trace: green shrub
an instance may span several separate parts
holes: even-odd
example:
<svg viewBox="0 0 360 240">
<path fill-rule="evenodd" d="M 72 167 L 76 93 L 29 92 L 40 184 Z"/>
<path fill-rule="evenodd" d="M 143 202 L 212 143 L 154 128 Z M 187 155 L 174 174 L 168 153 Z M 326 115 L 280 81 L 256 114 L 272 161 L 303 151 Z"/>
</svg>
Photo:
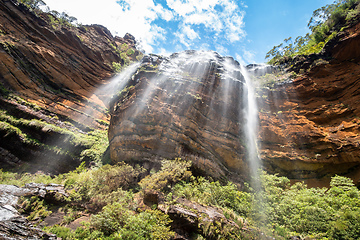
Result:
<svg viewBox="0 0 360 240">
<path fill-rule="evenodd" d="M 98 214 L 92 216 L 91 219 L 91 227 L 96 230 L 98 230 L 102 232 L 106 235 L 108 236 L 119 230 L 120 230 L 121 227 L 125 225 L 130 216 L 134 214 L 134 212 L 126 208 L 127 207 L 122 204 L 117 202 L 115 202 L 104 207 L 102 211 Z"/>
<path fill-rule="evenodd" d="M 127 50 L 126 53 L 129 57 L 130 56 L 134 54 L 136 52 L 131 48 Z"/>
<path fill-rule="evenodd" d="M 245 216 L 249 215 L 251 207 L 251 195 L 248 193 L 240 191 L 237 188 L 233 183 L 229 182 L 225 185 L 221 185 L 218 181 L 216 182 L 211 182 L 203 177 L 199 177 L 194 180 L 188 183 L 183 182 L 176 185 L 173 189 L 173 195 L 180 197 L 184 197 L 187 199 L 206 205 L 211 205 L 221 207 L 225 207 L 231 209 L 235 211 L 239 214 Z"/>
<path fill-rule="evenodd" d="M 85 169 L 76 170 L 65 175 L 65 187 L 70 190 L 71 199 L 75 201 L 93 201 L 99 204 L 99 207 L 107 201 L 105 197 L 103 201 L 101 196 L 105 196 L 109 195 L 114 199 L 116 194 L 111 192 L 115 192 L 121 189 L 126 189 L 135 188 L 139 177 L 144 171 L 142 168 L 138 167 L 134 168 L 124 163 L 120 163 L 114 166 L 110 165 L 106 165 L 100 168 L 91 170 Z"/>
<path fill-rule="evenodd" d="M 139 185 L 144 189 L 163 190 L 167 190 L 174 186 L 178 182 L 184 180 L 188 180 L 192 176 L 192 172 L 187 169 L 191 166 L 191 162 L 186 161 L 179 159 L 173 160 L 166 160 L 162 161 L 162 165 L 161 170 L 142 179 Z"/>
<path fill-rule="evenodd" d="M 360 11 L 360 5 L 358 0 L 346 0 L 342 1 L 333 1 L 335 2 L 315 10 L 308 24 L 308 28 L 312 31 L 304 37 L 298 36 L 293 43 L 291 37 L 284 40 L 285 42 L 273 47 L 266 55 L 265 58 L 270 58 L 269 63 L 272 64 L 278 64 L 285 61 L 290 58 L 294 57 L 296 55 L 308 55 L 314 53 L 319 53 L 327 42 L 346 27 L 353 21 L 357 21 L 357 17 Z"/>
<path fill-rule="evenodd" d="M 53 226 L 49 228 L 47 228 L 43 229 L 54 234 L 59 238 L 64 239 L 62 240 L 67 240 L 74 239 L 74 233 L 68 228 L 63 226 L 55 225 Z"/>
<path fill-rule="evenodd" d="M 120 73 L 122 71 L 123 67 L 121 64 L 121 63 L 116 62 L 112 62 L 112 68 L 115 73 Z"/>
<path fill-rule="evenodd" d="M 263 191 L 255 193 L 255 204 L 259 205 L 251 217 L 259 226 L 266 226 L 267 229 L 287 238 L 292 235 L 313 236 L 317 238 L 344 239 L 358 238 L 360 236 L 358 230 L 358 215 L 360 208 L 359 190 L 354 185 L 350 179 L 344 177 L 336 176 L 332 178 L 330 189 L 324 188 L 307 188 L 305 184 L 299 183 L 290 186 L 287 178 L 270 175 L 263 173 L 261 177 L 263 185 Z M 337 238 L 340 236 L 345 236 L 345 232 L 348 233 L 347 237 L 352 236 L 349 238 Z"/>
<path fill-rule="evenodd" d="M 147 210 L 138 214 L 130 216 L 127 220 L 125 225 L 115 234 L 115 238 L 117 236 L 121 239 L 131 240 L 135 239 L 148 240 L 146 239 L 163 240 L 170 239 L 175 236 L 174 232 L 170 231 L 170 227 L 169 225 L 171 221 L 169 217 L 163 213 L 157 210 Z"/>
<path fill-rule="evenodd" d="M 24 213 L 28 215 L 28 220 L 32 221 L 36 220 L 40 220 L 46 217 L 51 214 L 51 211 L 49 211 L 45 203 L 44 204 L 44 200 L 40 199 L 41 198 L 37 196 L 33 196 L 29 198 L 25 197 L 21 197 L 19 200 L 20 210 L 20 212 Z"/>
</svg>

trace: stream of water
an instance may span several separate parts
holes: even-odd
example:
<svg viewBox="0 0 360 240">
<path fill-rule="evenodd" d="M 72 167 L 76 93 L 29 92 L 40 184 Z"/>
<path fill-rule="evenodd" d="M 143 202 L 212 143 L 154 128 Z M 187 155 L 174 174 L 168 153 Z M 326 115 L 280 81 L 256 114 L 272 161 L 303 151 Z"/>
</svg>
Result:
<svg viewBox="0 0 360 240">
<path fill-rule="evenodd" d="M 207 108 L 201 114 L 207 115 L 201 123 L 197 123 L 204 133 L 214 131 L 214 115 L 219 127 L 216 131 L 224 134 L 224 138 L 228 135 L 238 135 L 242 144 L 245 148 L 245 152 L 239 153 L 244 155 L 246 159 L 242 159 L 249 168 L 249 175 L 255 179 L 261 166 L 258 151 L 257 141 L 258 125 L 258 113 L 255 92 L 248 70 L 230 57 L 221 57 L 218 53 L 210 51 L 186 51 L 174 54 L 160 63 L 157 74 L 150 78 L 134 101 L 131 109 L 126 111 L 126 122 L 138 117 L 142 119 L 156 112 L 167 115 L 162 118 L 162 136 L 166 136 L 168 131 L 172 131 L 174 123 L 171 116 L 182 115 L 186 107 L 190 107 L 198 101 L 206 102 Z M 110 96 L 123 88 L 131 79 L 136 70 L 140 66 L 139 63 L 129 67 L 119 75 L 109 84 L 98 90 Z M 156 148 L 159 156 L 169 150 L 167 146 L 163 146 L 167 141 L 158 140 Z M 151 59 L 157 56 L 149 56 L 147 62 L 141 64 L 145 66 L 154 66 L 157 60 Z M 198 121 L 197 117 L 189 116 L 191 121 Z M 227 126 L 236 122 L 237 128 Z M 211 111 L 219 111 L 217 114 Z M 244 151 L 239 149 L 234 151 Z M 239 131 L 236 133 L 231 131 Z"/>
</svg>

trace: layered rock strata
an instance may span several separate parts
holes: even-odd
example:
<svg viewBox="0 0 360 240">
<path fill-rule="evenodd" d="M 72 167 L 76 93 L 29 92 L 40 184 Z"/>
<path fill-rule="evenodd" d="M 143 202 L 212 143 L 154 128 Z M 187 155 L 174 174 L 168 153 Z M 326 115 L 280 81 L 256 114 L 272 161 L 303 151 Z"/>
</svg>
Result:
<svg viewBox="0 0 360 240">
<path fill-rule="evenodd" d="M 32 172 L 41 171 L 54 174 L 66 172 L 73 169 L 79 165 L 81 160 L 81 152 L 90 146 L 86 142 L 74 139 L 74 134 L 86 137 L 88 132 L 94 129 L 106 129 L 109 118 L 107 100 L 109 93 L 105 91 L 94 91 L 107 85 L 115 70 L 132 60 L 136 60 L 141 54 L 135 47 L 136 42 L 133 36 L 127 34 L 122 38 L 112 36 L 109 30 L 100 25 L 82 26 L 76 26 L 50 12 L 46 13 L 39 10 L 32 10 L 15 0 L 0 0 L 0 157 L 0 167 L 5 170 L 10 170 Z"/>
<path fill-rule="evenodd" d="M 169 59 L 152 56 L 146 57 L 136 73 L 113 103 L 111 111 L 112 116 L 109 129 L 110 153 L 113 162 L 124 161 L 135 161 L 148 162 L 150 167 L 159 163 L 160 159 L 184 158 L 192 161 L 197 168 L 214 177 L 219 177 L 229 175 L 240 177 L 248 168 L 244 157 L 245 149 L 243 126 L 244 118 L 242 112 L 244 108 L 243 94 L 244 88 L 244 78 L 241 72 L 239 64 L 231 58 L 223 58 L 213 52 L 202 52 L 188 51 L 177 54 L 173 54 Z"/>
<path fill-rule="evenodd" d="M 84 119 L 90 123 L 97 119 L 105 120 L 109 117 L 106 113 L 106 107 L 102 101 L 102 96 L 93 95 L 94 91 L 114 74 L 112 63 L 124 64 L 124 57 L 134 60 L 141 53 L 135 49 L 135 39 L 129 33 L 123 38 L 113 36 L 104 26 L 96 25 L 75 27 L 66 22 L 62 23 L 58 18 L 50 13 L 39 12 L 35 13 L 16 1 L 0 0 L 0 82 L 2 87 L 15 93 L 23 98 L 60 115 L 74 119 Z M 119 51 L 125 51 L 122 56 Z"/>
<path fill-rule="evenodd" d="M 263 87 L 259 92 L 261 106 L 259 115 L 260 119 L 260 135 L 261 155 L 265 168 L 271 172 L 277 172 L 290 178 L 304 180 L 312 186 L 325 186 L 329 184 L 330 177 L 339 174 L 351 177 L 358 185 L 360 178 L 360 94 L 360 46 L 360 33 L 358 24 L 346 30 L 335 40 L 328 43 L 321 54 L 306 57 L 294 63 L 293 68 L 306 73 L 291 80 L 286 80 Z"/>
</svg>

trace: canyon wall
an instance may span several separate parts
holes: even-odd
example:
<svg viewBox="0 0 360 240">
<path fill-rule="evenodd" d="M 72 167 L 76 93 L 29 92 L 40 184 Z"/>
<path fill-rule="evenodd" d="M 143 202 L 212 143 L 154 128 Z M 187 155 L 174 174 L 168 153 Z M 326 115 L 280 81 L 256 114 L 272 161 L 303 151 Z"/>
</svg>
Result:
<svg viewBox="0 0 360 240">
<path fill-rule="evenodd" d="M 0 0 L 0 144 L 1 168 L 6 169 L 22 166 L 23 162 L 32 162 L 22 170 L 27 171 L 45 170 L 42 166 L 53 165 L 46 168 L 55 173 L 67 171 L 79 165 L 79 155 L 89 144 L 78 139 L 75 142 L 73 133 L 88 136 L 87 132 L 96 129 L 106 129 L 110 117 L 107 111 L 107 106 L 103 101 L 105 93 L 94 94 L 95 90 L 106 83 L 115 74 L 114 65 L 118 67 L 122 66 L 131 60 L 136 60 L 141 54 L 135 47 L 136 42 L 133 36 L 126 34 L 123 38 L 115 37 L 104 27 L 99 25 L 83 26 L 76 26 L 52 14 L 36 10 L 31 10 L 24 5 L 16 1 Z M 34 167 L 34 161 L 40 160 L 38 167 Z"/>
<path fill-rule="evenodd" d="M 22 121 L 36 119 L 73 132 L 88 132 L 90 126 L 105 129 L 110 118 L 104 98 L 106 93 L 93 94 L 95 90 L 107 83 L 114 74 L 114 66 L 122 66 L 130 60 L 136 60 L 141 54 L 135 47 L 137 41 L 129 34 L 121 37 L 113 37 L 107 29 L 98 25 L 74 27 L 68 24 L 61 24 L 49 13 L 37 13 L 14 1 L 0 0 L 0 56 L 1 110 L 8 114 L 0 120 L 6 124 L 0 129 L 1 136 L 0 153 L 4 163 L 15 164 L 20 161 L 42 155 L 43 149 L 38 147 L 37 142 L 44 143 L 53 138 L 65 140 L 63 135 L 30 122 L 26 125 L 8 117 L 12 116 Z M 167 64 L 178 57 L 175 53 L 170 59 L 152 55 L 145 58 L 135 75 L 113 101 L 110 108 L 111 120 L 109 129 L 110 153 L 113 162 L 128 161 L 142 164 L 150 168 L 158 166 L 161 159 L 179 157 L 192 160 L 197 171 L 219 178 L 227 177 L 236 180 L 245 178 L 249 171 L 249 164 L 246 160 L 246 144 L 244 130 L 244 80 L 240 70 L 235 70 L 235 81 L 226 94 L 223 90 L 224 62 L 229 61 L 236 65 L 235 61 L 215 54 L 206 69 L 206 74 L 202 75 L 189 69 L 181 75 L 166 75 L 161 67 L 163 62 Z M 294 180 L 304 180 L 311 185 L 326 186 L 330 177 L 336 174 L 349 176 L 359 184 L 360 175 L 359 132 L 360 116 L 359 99 L 360 24 L 355 24 L 347 28 L 326 44 L 321 54 L 296 57 L 288 66 L 297 73 L 290 78 L 288 73 L 277 72 L 278 78 L 271 83 L 257 86 L 257 100 L 259 108 L 259 152 L 264 168 L 272 173 L 278 173 Z M 15 135 L 5 126 L 11 122 L 35 139 L 36 144 L 29 144 L 19 135 Z M 162 84 L 154 84 L 151 79 L 160 79 Z M 64 164 L 69 166 L 74 159 L 70 157 Z M 195 68 L 204 70 L 204 65 L 200 64 Z M 259 78 L 267 80 L 268 74 Z M 175 80 L 171 85 L 166 79 Z M 189 51 L 188 56 L 197 53 Z"/>
<path fill-rule="evenodd" d="M 294 71 L 302 73 L 290 81 L 286 79 L 275 82 L 265 87 L 260 88 L 259 95 L 260 111 L 259 115 L 260 121 L 260 136 L 261 156 L 265 168 L 270 172 L 277 172 L 292 179 L 301 179 L 313 186 L 325 186 L 329 183 L 330 177 L 336 174 L 345 175 L 352 178 L 359 186 L 360 174 L 360 150 L 359 146 L 360 120 L 360 68 L 359 64 L 360 58 L 360 24 L 356 24 L 348 28 L 334 39 L 328 42 L 320 54 L 295 58 L 291 64 Z"/>
</svg>

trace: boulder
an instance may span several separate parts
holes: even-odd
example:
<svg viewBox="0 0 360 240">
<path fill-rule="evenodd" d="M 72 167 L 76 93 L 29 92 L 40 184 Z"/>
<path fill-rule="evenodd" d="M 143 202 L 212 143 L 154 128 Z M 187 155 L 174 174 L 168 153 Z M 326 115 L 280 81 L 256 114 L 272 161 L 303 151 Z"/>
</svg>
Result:
<svg viewBox="0 0 360 240">
<path fill-rule="evenodd" d="M 53 240 L 57 239 L 56 235 L 47 233 L 36 227 L 17 211 L 17 204 L 20 196 L 38 196 L 49 201 L 61 201 L 67 195 L 62 185 L 50 184 L 47 185 L 43 184 L 32 183 L 27 185 L 24 187 L 19 187 L 12 185 L 6 185 L 0 184 L 0 239 L 44 239 Z"/>
</svg>

